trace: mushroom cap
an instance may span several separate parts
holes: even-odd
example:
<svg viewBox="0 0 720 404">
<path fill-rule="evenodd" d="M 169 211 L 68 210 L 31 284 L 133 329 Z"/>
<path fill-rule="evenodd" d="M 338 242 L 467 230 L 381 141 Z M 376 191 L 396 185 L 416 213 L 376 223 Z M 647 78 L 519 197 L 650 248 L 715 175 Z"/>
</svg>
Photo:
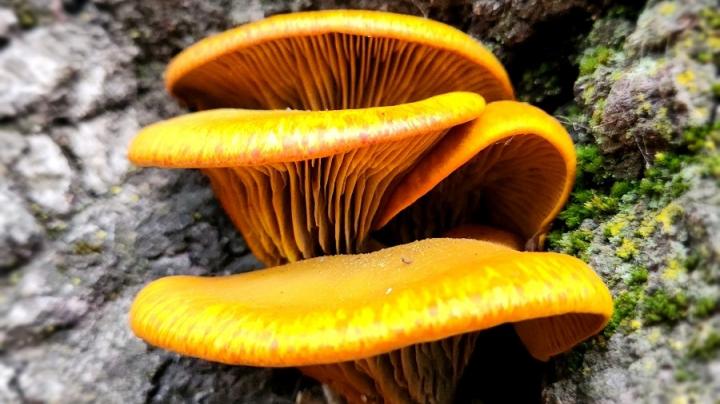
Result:
<svg viewBox="0 0 720 404">
<path fill-rule="evenodd" d="M 222 109 L 192 113 L 153 124 L 141 130 L 133 140 L 129 148 L 129 158 L 133 163 L 143 166 L 156 166 L 176 168 L 201 168 L 255 166 L 321 158 L 343 153 L 359 148 L 421 136 L 429 132 L 442 131 L 477 118 L 485 107 L 485 100 L 475 93 L 456 92 L 436 96 L 417 102 L 393 106 L 331 111 L 257 110 Z"/>
<path fill-rule="evenodd" d="M 521 337 L 533 356 L 543 359 L 564 351 L 602 329 L 612 313 L 611 295 L 600 278 L 584 263 L 576 258 L 554 253 L 518 252 L 497 244 L 469 239 L 428 239 L 367 254 L 315 258 L 264 270 L 222 277 L 173 276 L 154 281 L 139 293 L 131 307 L 130 322 L 136 335 L 154 345 L 183 354 L 223 363 L 262 366 L 299 366 L 355 360 L 388 352 L 402 347 L 484 329 L 504 323 L 515 323 Z"/>
<path fill-rule="evenodd" d="M 497 101 L 489 104 L 477 119 L 453 129 L 397 184 L 376 218 L 374 229 L 382 228 L 392 221 L 406 222 L 417 230 L 422 229 L 431 233 L 415 234 L 414 238 L 441 237 L 448 230 L 466 224 L 494 226 L 518 235 L 527 241 L 545 232 L 568 198 L 575 178 L 576 156 L 571 137 L 557 120 L 537 107 L 514 101 Z M 443 228 L 432 233 L 433 226 L 442 221 L 449 217 Z"/>
<path fill-rule="evenodd" d="M 489 101 L 513 98 L 513 91 L 506 71 L 497 59 L 477 41 L 455 28 L 425 18 L 375 11 L 347 10 L 331 10 L 295 13 L 275 16 L 241 26 L 204 39 L 186 49 L 173 59 L 166 71 L 166 87 L 170 93 L 197 109 L 220 108 L 281 109 L 285 108 L 321 110 L 357 108 L 405 103 L 452 91 L 471 91 L 481 94 Z"/>
<path fill-rule="evenodd" d="M 254 254 L 268 266 L 326 254 L 351 253 L 365 250 L 374 217 L 388 189 L 416 164 L 450 129 L 480 116 L 485 104 L 483 98 L 475 93 L 457 92 L 440 95 L 414 103 L 364 109 L 327 111 L 284 111 L 215 110 L 196 113 L 152 125 L 140 132 L 130 146 L 129 157 L 135 164 L 171 167 L 203 168 L 224 208 L 243 235 Z"/>
</svg>

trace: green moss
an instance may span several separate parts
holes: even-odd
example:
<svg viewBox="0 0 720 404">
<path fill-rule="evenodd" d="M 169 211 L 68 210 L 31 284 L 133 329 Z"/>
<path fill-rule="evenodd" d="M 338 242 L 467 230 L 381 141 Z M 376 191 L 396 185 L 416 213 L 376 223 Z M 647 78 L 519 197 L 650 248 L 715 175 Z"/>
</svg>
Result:
<svg viewBox="0 0 720 404">
<path fill-rule="evenodd" d="M 603 333 L 604 337 L 609 337 L 613 334 L 631 318 L 636 312 L 637 307 L 642 294 L 639 290 L 634 289 L 621 292 L 614 300 L 614 309 L 613 314 Z"/>
<path fill-rule="evenodd" d="M 690 345 L 688 351 L 688 356 L 693 359 L 708 360 L 715 358 L 720 352 L 720 332 L 712 331 L 702 341 L 694 340 Z"/>
<path fill-rule="evenodd" d="M 644 298 L 642 304 L 642 310 L 643 318 L 646 324 L 671 323 L 677 322 L 681 318 L 685 317 L 688 305 L 687 298 L 684 294 L 679 292 L 672 295 L 664 291 L 659 291 Z"/>
<path fill-rule="evenodd" d="M 571 202 L 564 211 L 560 213 L 559 217 L 568 229 L 576 229 L 585 219 L 592 218 L 596 219 L 617 211 L 618 205 L 618 199 L 610 196 L 604 195 L 594 190 L 583 190 L 573 193 L 571 198 Z"/>
<path fill-rule="evenodd" d="M 717 149 L 720 142 L 720 120 L 713 126 L 704 131 L 702 130 L 689 130 L 685 132 L 685 138 L 688 143 L 688 148 L 693 149 L 698 151 L 699 157 L 698 161 L 702 168 L 701 174 L 705 177 L 715 179 L 720 186 L 720 154 Z M 720 94 L 720 85 L 718 85 L 718 91 Z M 718 93 L 717 97 L 720 97 Z"/>
<path fill-rule="evenodd" d="M 606 169 L 608 164 L 597 145 L 579 145 L 576 147 L 577 161 L 576 185 L 582 188 L 591 188 L 603 184 L 608 180 L 609 176 Z"/>
<path fill-rule="evenodd" d="M 705 254 L 704 255 L 702 251 L 695 250 L 689 251 L 687 256 L 684 261 L 684 265 L 688 272 L 695 270 L 703 259 L 707 258 Z"/>
<path fill-rule="evenodd" d="M 610 190 L 610 195 L 616 198 L 620 198 L 628 193 L 634 189 L 633 185 L 629 181 L 621 180 L 613 183 Z"/>
<path fill-rule="evenodd" d="M 577 256 L 587 261 L 588 256 L 588 252 L 593 236 L 591 231 L 583 229 L 579 229 L 565 234 L 559 231 L 554 231 L 548 234 L 548 244 L 550 249 L 560 251 L 572 255 Z"/>
<path fill-rule="evenodd" d="M 690 156 L 671 153 L 656 153 L 654 164 L 650 168 L 646 169 L 644 177 L 638 182 L 638 192 L 640 196 L 649 201 L 648 205 L 653 208 L 657 208 L 668 203 L 668 202 L 684 193 L 689 187 L 688 183 L 678 173 L 692 161 Z"/>
<path fill-rule="evenodd" d="M 634 266 L 629 273 L 629 277 L 626 283 L 630 286 L 640 286 L 645 284 L 648 279 L 648 271 L 646 267 L 640 266 Z"/>
<path fill-rule="evenodd" d="M 633 240 L 628 238 L 624 238 L 621 244 L 616 251 L 616 255 L 620 258 L 627 261 L 636 256 L 638 252 L 637 244 Z"/>
<path fill-rule="evenodd" d="M 597 47 L 586 49 L 580 57 L 579 62 L 579 73 L 581 76 L 593 73 L 599 65 L 604 65 L 609 61 L 613 53 L 611 49 L 604 46 L 597 46 Z"/>
<path fill-rule="evenodd" d="M 590 124 L 592 128 L 597 128 L 601 127 L 602 119 L 605 113 L 605 109 L 607 102 L 607 98 L 601 98 L 594 101 L 592 109 L 592 113 L 590 119 Z"/>
<path fill-rule="evenodd" d="M 624 4 L 616 5 L 610 8 L 607 12 L 607 17 L 612 18 L 621 18 L 631 20 L 636 20 L 638 13 L 638 9 L 629 6 Z"/>
<path fill-rule="evenodd" d="M 710 316 L 718 307 L 718 303 L 717 299 L 708 297 L 703 297 L 696 300 L 693 309 L 693 313 L 696 317 L 701 318 L 706 318 Z"/>
<path fill-rule="evenodd" d="M 556 96 L 560 94 L 562 90 L 562 86 L 557 72 L 560 70 L 559 64 L 556 60 L 555 62 L 543 63 L 535 69 L 529 69 L 524 72 L 519 85 L 518 94 L 521 94 L 521 100 L 534 104 L 541 103 L 547 99 Z"/>
<path fill-rule="evenodd" d="M 595 95 L 597 90 L 595 86 L 589 83 L 588 83 L 584 89 L 582 93 L 582 98 L 583 102 L 587 105 L 591 104 Z"/>
<path fill-rule="evenodd" d="M 699 379 L 698 375 L 695 373 L 689 370 L 684 367 L 682 367 L 675 370 L 674 377 L 677 382 L 687 382 Z"/>
<path fill-rule="evenodd" d="M 720 184 L 720 155 L 713 155 L 715 156 L 710 156 L 702 161 L 703 165 L 702 174 L 704 177 L 715 178 Z"/>
<path fill-rule="evenodd" d="M 720 83 L 716 83 L 711 86 L 712 92 L 715 98 L 720 98 Z"/>
<path fill-rule="evenodd" d="M 705 150 L 712 151 L 706 149 L 714 149 L 713 135 L 717 128 L 701 127 L 693 127 L 684 131 L 682 135 L 683 142 L 690 152 L 700 152 Z"/>
<path fill-rule="evenodd" d="M 717 9 L 709 8 L 705 8 L 699 12 L 700 15 L 710 28 L 715 29 L 720 29 L 720 12 L 717 11 Z"/>
<path fill-rule="evenodd" d="M 713 58 L 712 53 L 708 51 L 700 51 L 702 52 L 698 52 L 695 56 L 695 59 L 701 63 L 708 63 L 712 62 Z"/>
</svg>

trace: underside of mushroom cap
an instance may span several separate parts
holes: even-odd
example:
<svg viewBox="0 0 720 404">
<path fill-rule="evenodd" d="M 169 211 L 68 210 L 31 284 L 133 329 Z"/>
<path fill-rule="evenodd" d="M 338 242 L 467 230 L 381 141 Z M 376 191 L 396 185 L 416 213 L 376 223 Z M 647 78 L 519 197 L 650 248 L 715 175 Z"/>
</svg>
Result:
<svg viewBox="0 0 720 404">
<path fill-rule="evenodd" d="M 467 224 L 497 227 L 521 237 L 524 242 L 532 241 L 544 232 L 567 200 L 575 177 L 576 158 L 572 140 L 567 132 L 557 120 L 540 109 L 524 103 L 512 101 L 491 102 L 476 120 L 453 129 L 396 186 L 376 218 L 375 227 L 393 236 L 386 243 L 395 244 L 425 238 L 442 236 L 448 231 Z"/>
<path fill-rule="evenodd" d="M 458 92 L 441 95 L 417 102 L 388 107 L 333 111 L 272 111 L 216 110 L 196 113 L 155 124 L 143 130 L 134 140 L 130 148 L 130 158 L 135 164 L 203 168 L 224 208 L 243 235 L 254 254 L 268 266 L 326 254 L 351 253 L 365 251 L 372 222 L 388 190 L 452 128 L 480 116 L 485 104 L 478 94 Z"/>
<path fill-rule="evenodd" d="M 490 101 L 513 98 L 513 91 L 506 72 L 498 60 L 478 42 L 461 31 L 441 23 L 419 17 L 374 11 L 348 10 L 330 10 L 279 15 L 241 26 L 205 39 L 181 52 L 170 64 L 166 72 L 166 86 L 170 92 L 194 109 L 228 108 L 329 110 L 391 105 L 421 100 L 436 95 L 454 91 L 469 91 L 478 93 Z"/>
<path fill-rule="evenodd" d="M 518 252 L 493 243 L 463 239 L 429 239 L 368 254 L 316 258 L 255 272 L 216 278 L 181 276 L 160 279 L 144 288 L 133 303 L 130 319 L 134 332 L 149 343 L 183 354 L 223 363 L 262 366 L 299 366 L 337 362 L 369 357 L 414 344 L 485 329 L 503 323 L 515 323 L 532 356 L 543 359 L 564 351 L 602 329 L 612 313 L 611 296 L 600 278 L 583 262 L 575 258 L 553 253 Z"/>
</svg>

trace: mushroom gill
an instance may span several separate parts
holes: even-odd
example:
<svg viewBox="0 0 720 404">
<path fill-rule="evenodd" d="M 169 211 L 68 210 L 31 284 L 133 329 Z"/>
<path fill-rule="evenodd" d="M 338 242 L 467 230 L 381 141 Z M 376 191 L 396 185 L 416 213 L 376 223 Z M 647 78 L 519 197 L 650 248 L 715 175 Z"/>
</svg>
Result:
<svg viewBox="0 0 720 404">
<path fill-rule="evenodd" d="M 142 292 L 134 303 L 131 323 L 137 335 L 155 345 L 202 358 L 229 363 L 303 367 L 302 371 L 337 388 L 348 399 L 395 402 L 449 402 L 472 352 L 477 331 L 510 322 L 532 356 L 543 360 L 566 350 L 599 330 L 609 318 L 609 293 L 584 262 L 554 254 L 516 252 L 534 235 L 541 234 L 567 197 L 576 166 L 570 137 L 552 117 L 529 105 L 515 102 L 496 102 L 483 109 L 482 97 L 468 93 L 453 93 L 402 106 L 327 112 L 272 111 L 253 115 L 253 111 L 221 110 L 196 113 L 152 126 L 141 133 L 131 147 L 134 162 L 175 167 L 201 167 L 208 172 L 222 202 L 256 252 L 252 237 L 264 237 L 270 258 L 279 251 L 288 251 L 323 234 L 316 214 L 335 231 L 326 231 L 331 248 L 351 250 L 368 241 L 372 223 L 384 234 L 383 222 L 402 230 L 432 229 L 426 232 L 489 240 L 442 239 L 391 248 L 367 255 L 318 258 L 260 272 L 273 274 L 271 283 L 260 275 L 223 278 L 174 278 Z M 430 317 L 443 305 L 461 304 L 470 316 L 493 307 L 494 319 L 461 329 L 453 328 L 451 317 L 461 313 L 454 308 L 433 327 L 419 327 L 412 297 L 380 307 L 372 306 L 379 289 L 393 294 L 406 278 L 412 280 L 417 295 L 436 303 L 423 306 Z M 288 176 L 267 189 L 233 186 L 231 182 L 218 182 L 218 171 L 244 179 L 242 171 L 284 167 L 309 166 L 313 160 L 322 170 L 307 172 L 304 178 Z M 271 290 L 302 300 L 280 300 L 261 315 L 247 307 L 263 300 L 245 292 L 245 287 L 257 288 L 259 294 Z M 331 169 L 334 160 L 355 161 L 364 153 L 389 149 L 387 157 L 365 159 L 361 169 Z M 376 317 L 390 309 L 410 318 L 399 326 Z M 487 297 L 466 299 L 464 270 L 480 286 L 472 292 Z M 337 321 L 343 329 L 341 335 L 357 335 L 356 346 L 331 338 Z M 510 207 L 502 220 L 492 218 L 492 208 L 505 200 Z M 536 292 L 544 297 L 536 302 L 539 312 L 518 307 Z M 520 273 L 523 283 L 494 290 L 491 283 L 511 281 Z M 360 294 L 331 295 L 328 289 L 352 288 L 355 282 Z M 269 358 L 290 355 L 279 347 L 285 347 L 299 356 L 275 364 Z M 309 341 L 336 355 L 316 357 Z M 299 344 L 272 343 L 276 331 Z M 252 336 L 247 325 L 226 328 L 226 324 L 257 324 L 259 336 Z M 283 328 L 295 315 L 304 320 L 294 328 Z M 453 264 L 453 259 L 482 258 L 482 262 Z M 263 348 L 253 345 L 270 342 L 270 351 L 257 358 Z M 404 232 L 387 232 L 395 235 L 394 243 L 404 242 Z M 336 318 L 313 310 L 337 309 Z M 287 286 L 307 284 L 307 289 L 289 292 Z M 328 283 L 314 284 L 326 268 Z M 347 323 L 351 317 L 365 318 L 368 323 Z M 416 118 L 427 124 L 417 136 Z M 336 187 L 347 181 L 354 183 L 340 193 Z M 458 207 L 451 215 L 438 209 Z M 415 258 L 431 264 L 414 266 Z M 414 324 L 424 331 L 407 332 Z M 376 186 L 357 185 L 369 179 Z M 340 131 L 335 125 L 353 123 Z M 296 268 L 312 268 L 294 275 Z M 365 295 L 366 288 L 375 288 L 373 294 Z M 378 343 L 379 336 L 393 337 Z M 497 262 L 488 257 L 498 252 Z M 423 151 L 411 152 L 422 144 Z"/>
<path fill-rule="evenodd" d="M 171 62 L 166 71 L 166 86 L 169 92 L 180 99 L 192 109 L 231 108 L 321 110 L 351 109 L 403 104 L 454 91 L 470 91 L 482 95 L 488 102 L 513 98 L 513 91 L 505 70 L 496 58 L 478 42 L 461 31 L 441 23 L 418 17 L 374 11 L 348 10 L 330 10 L 279 15 L 244 25 L 202 40 L 182 52 Z"/>
<path fill-rule="evenodd" d="M 431 237 L 438 237 L 455 228 L 466 224 L 483 225 L 507 231 L 519 237 L 528 249 L 539 249 L 542 236 L 567 199 L 574 180 L 576 159 L 572 140 L 563 127 L 553 118 L 541 110 L 528 104 L 510 101 L 500 101 L 489 104 L 477 119 L 454 130 L 442 139 L 404 179 L 394 190 L 376 219 L 375 228 L 381 230 L 380 239 L 389 245 Z"/>
<path fill-rule="evenodd" d="M 438 96 L 417 102 L 388 107 L 330 111 L 258 111 L 223 109 L 194 113 L 151 125 L 140 132 L 130 146 L 129 157 L 135 164 L 168 167 L 202 168 L 209 177 L 214 190 L 225 210 L 242 233 L 253 253 L 265 264 L 272 265 L 323 255 L 366 251 L 372 224 L 386 194 L 448 131 L 477 117 L 485 106 L 483 98 L 475 94 L 458 92 Z"/>
<path fill-rule="evenodd" d="M 227 363 L 269 366 L 302 366 L 302 371 L 332 385 L 352 401 L 450 402 L 472 351 L 477 331 L 510 322 L 532 356 L 544 360 L 571 347 L 601 329 L 611 312 L 610 294 L 591 269 L 576 259 L 555 254 L 523 253 L 515 249 L 538 249 L 544 232 L 567 198 L 574 177 L 575 155 L 569 135 L 553 118 L 533 106 L 511 101 L 513 92 L 503 67 L 482 45 L 453 28 L 421 18 L 366 11 L 326 11 L 274 17 L 207 38 L 183 52 L 170 64 L 165 78 L 168 90 L 193 109 L 223 108 L 186 115 L 147 127 L 133 141 L 128 155 L 136 165 L 202 169 L 210 179 L 215 193 L 256 256 L 267 265 L 290 264 L 249 274 L 218 278 L 173 277 L 156 281 L 139 293 L 130 314 L 134 332 L 150 343 L 185 354 Z M 362 255 L 382 244 L 391 246 L 431 237 L 479 238 L 483 240 L 429 239 Z M 357 254 L 334 257 L 312 257 L 337 254 Z"/>
</svg>

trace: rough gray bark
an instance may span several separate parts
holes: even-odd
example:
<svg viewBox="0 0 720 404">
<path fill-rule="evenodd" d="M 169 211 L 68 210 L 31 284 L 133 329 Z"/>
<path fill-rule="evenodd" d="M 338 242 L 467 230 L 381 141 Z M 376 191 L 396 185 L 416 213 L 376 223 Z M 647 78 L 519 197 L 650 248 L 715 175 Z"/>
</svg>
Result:
<svg viewBox="0 0 720 404">
<path fill-rule="evenodd" d="M 712 0 L 618 4 L 585 0 L 489 1 L 364 0 L 360 1 L 158 0 L 0 0 L 0 402 L 123 403 L 162 402 L 322 402 L 321 388 L 295 371 L 220 366 L 150 348 L 130 334 L 126 315 L 134 294 L 148 281 L 169 274 L 222 274 L 251 270 L 259 266 L 214 199 L 206 181 L 198 172 L 132 168 L 125 158 L 128 141 L 142 125 L 182 112 L 162 89 L 162 70 L 172 54 L 210 33 L 276 13 L 321 8 L 371 8 L 417 14 L 450 23 L 485 41 L 505 62 L 520 96 L 561 117 L 580 145 L 598 144 L 603 160 L 604 183 L 648 177 L 658 152 L 689 155 L 687 131 L 705 125 L 718 115 L 719 16 Z M 527 365 L 542 374 L 542 400 L 549 402 L 624 402 L 685 400 L 705 403 L 720 396 L 720 288 L 720 204 L 716 164 L 711 158 L 689 159 L 667 179 L 666 189 L 682 183 L 682 190 L 655 198 L 625 193 L 615 210 L 600 209 L 577 226 L 559 223 L 553 248 L 581 255 L 608 281 L 622 306 L 611 330 L 545 366 Z M 468 397 L 481 397 L 482 380 L 470 380 Z M 580 168 L 594 178 L 597 169 L 582 162 Z M 602 196 L 602 186 L 578 183 Z"/>
</svg>

